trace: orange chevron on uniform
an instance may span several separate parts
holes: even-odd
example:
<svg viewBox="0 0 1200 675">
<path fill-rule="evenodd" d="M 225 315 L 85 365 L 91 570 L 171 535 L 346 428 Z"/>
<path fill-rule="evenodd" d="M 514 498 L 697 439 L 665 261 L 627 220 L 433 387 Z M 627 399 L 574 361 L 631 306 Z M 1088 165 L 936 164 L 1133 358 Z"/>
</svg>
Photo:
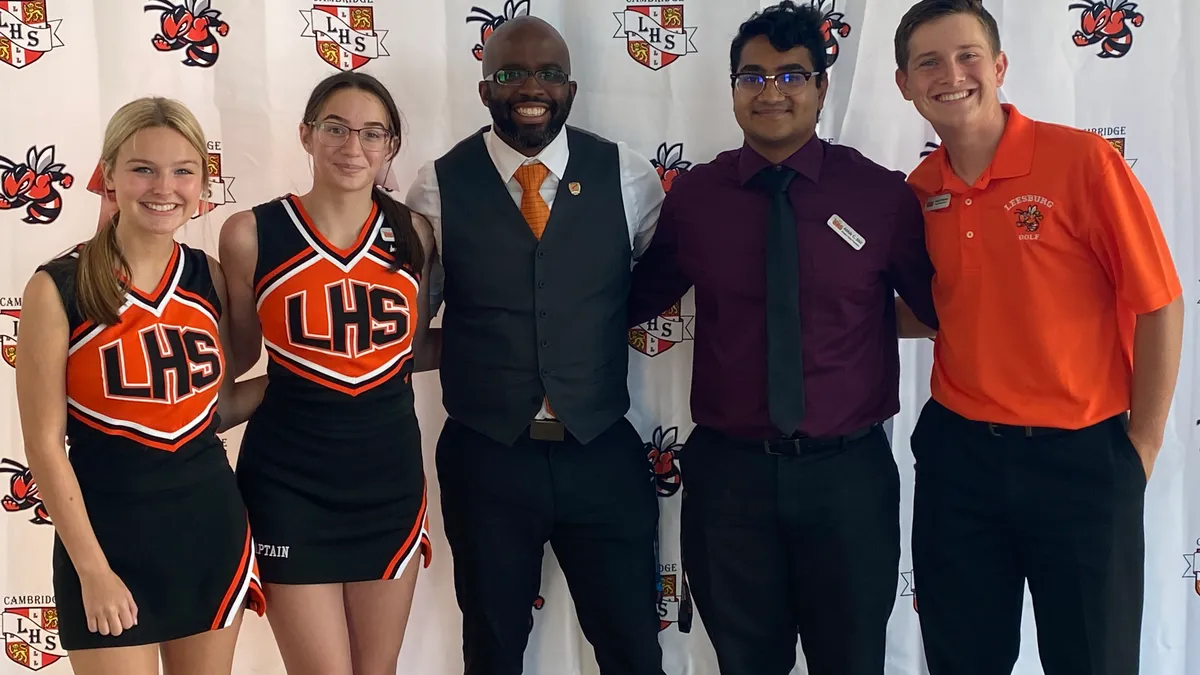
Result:
<svg viewBox="0 0 1200 675">
<path fill-rule="evenodd" d="M 85 321 L 71 333 L 66 380 L 69 415 L 106 434 L 122 436 L 159 450 L 174 451 L 205 429 L 213 418 L 224 370 L 218 327 L 218 312 L 208 300 L 179 286 L 187 261 L 177 245 L 159 286 L 147 295 L 130 289 L 117 325 L 107 326 Z"/>
<path fill-rule="evenodd" d="M 320 234 L 297 198 L 289 196 L 281 201 L 293 225 L 309 246 L 262 276 L 256 285 L 257 305 L 264 342 L 270 358 L 280 366 L 319 385 L 353 396 L 378 386 L 400 372 L 411 355 L 417 309 L 418 281 L 405 270 L 390 270 L 392 253 L 383 249 L 391 234 L 381 232 L 385 219 L 374 205 L 358 239 L 348 250 L 335 247 Z"/>
</svg>

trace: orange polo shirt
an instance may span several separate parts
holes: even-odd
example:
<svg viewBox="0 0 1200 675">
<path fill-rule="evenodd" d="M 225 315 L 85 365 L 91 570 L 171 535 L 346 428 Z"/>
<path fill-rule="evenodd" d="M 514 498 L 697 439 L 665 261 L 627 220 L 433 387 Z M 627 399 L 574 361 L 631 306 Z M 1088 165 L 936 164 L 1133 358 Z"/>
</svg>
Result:
<svg viewBox="0 0 1200 675">
<path fill-rule="evenodd" d="M 1183 292 L 1163 234 L 1148 197 L 1123 158 L 1105 139 L 1090 132 L 1027 119 L 1010 104 L 1003 104 L 1009 119 L 991 166 L 970 187 L 954 173 L 943 148 L 929 155 L 908 178 L 924 205 L 927 246 L 935 269 L 933 293 L 940 326 L 935 343 L 931 387 L 933 399 L 968 419 L 1005 424 L 1076 429 L 1096 423 L 1130 408 L 1133 335 L 1136 315 L 1164 307 Z"/>
</svg>

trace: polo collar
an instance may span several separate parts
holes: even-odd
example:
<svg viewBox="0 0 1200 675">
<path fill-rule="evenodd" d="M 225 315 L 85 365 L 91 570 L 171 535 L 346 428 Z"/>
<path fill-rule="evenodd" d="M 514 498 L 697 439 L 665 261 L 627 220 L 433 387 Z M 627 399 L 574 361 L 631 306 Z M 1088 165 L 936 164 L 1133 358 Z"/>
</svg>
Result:
<svg viewBox="0 0 1200 675">
<path fill-rule="evenodd" d="M 1028 175 L 1032 168 L 1036 132 L 1035 123 L 1020 113 L 1014 105 L 1004 102 L 1001 106 L 1007 115 L 1005 129 L 990 165 L 977 180 L 974 186 L 968 186 L 954 173 L 944 146 L 935 151 L 940 157 L 939 163 L 942 181 L 941 188 L 964 192 L 970 187 L 983 190 L 992 179 L 1014 178 Z"/>
</svg>

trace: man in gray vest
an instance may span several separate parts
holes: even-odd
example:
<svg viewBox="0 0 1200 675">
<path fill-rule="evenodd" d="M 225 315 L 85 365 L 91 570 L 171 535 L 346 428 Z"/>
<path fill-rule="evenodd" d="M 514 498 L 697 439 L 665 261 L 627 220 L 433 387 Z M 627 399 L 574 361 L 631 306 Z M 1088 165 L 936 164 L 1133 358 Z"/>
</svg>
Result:
<svg viewBox="0 0 1200 675">
<path fill-rule="evenodd" d="M 463 616 L 465 675 L 520 675 L 539 587 L 544 545 L 549 541 L 567 579 L 583 633 L 593 646 L 602 675 L 661 675 L 655 546 L 658 512 L 651 471 L 639 435 L 628 421 L 626 306 L 632 261 L 648 245 L 665 192 L 650 162 L 624 146 L 565 125 L 575 93 L 567 46 L 554 28 L 538 18 L 522 17 L 505 22 L 485 43 L 480 94 L 493 122 L 420 170 L 405 203 L 431 221 L 444 273 L 441 378 L 447 421 L 438 442 L 436 459 L 446 534 L 453 554 L 456 593 Z"/>
</svg>

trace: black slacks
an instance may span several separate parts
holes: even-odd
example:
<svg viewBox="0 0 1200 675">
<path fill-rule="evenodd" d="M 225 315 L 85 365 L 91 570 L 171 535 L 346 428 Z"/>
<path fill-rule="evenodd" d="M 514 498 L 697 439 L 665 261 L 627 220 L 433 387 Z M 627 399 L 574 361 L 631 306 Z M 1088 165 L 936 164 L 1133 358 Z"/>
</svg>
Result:
<svg viewBox="0 0 1200 675">
<path fill-rule="evenodd" d="M 887 625 L 897 593 L 900 548 L 898 471 L 884 431 L 877 425 L 861 437 L 834 446 L 810 449 L 795 457 L 767 454 L 763 444 L 733 439 L 701 426 L 692 431 L 683 452 L 682 552 L 684 565 L 698 613 L 715 648 L 722 675 L 787 675 L 795 665 L 798 632 L 810 675 L 883 675 Z"/>
<path fill-rule="evenodd" d="M 932 400 L 925 407 L 911 437 L 916 464 L 913 527 L 914 588 L 930 675 L 1009 675 L 1018 656 L 1025 583 L 1032 596 L 1040 657 L 1046 675 L 1133 675 L 1138 672 L 1143 591 L 1143 507 L 1146 478 L 1141 460 L 1130 442 L 1122 416 L 1076 431 L 1033 430 L 989 425 L 967 420 Z"/>
<path fill-rule="evenodd" d="M 534 440 L 526 433 L 509 448 L 449 418 L 438 441 L 436 458 L 446 533 L 453 557 L 456 594 L 463 617 L 463 650 L 466 675 L 520 675 L 532 622 L 532 607 L 539 590 L 544 546 L 549 541 L 566 577 L 582 631 L 592 645 L 602 675 L 663 675 L 658 637 L 656 538 L 659 513 L 652 473 L 640 436 L 624 417 L 586 446 L 567 434 L 563 441 Z"/>
</svg>

